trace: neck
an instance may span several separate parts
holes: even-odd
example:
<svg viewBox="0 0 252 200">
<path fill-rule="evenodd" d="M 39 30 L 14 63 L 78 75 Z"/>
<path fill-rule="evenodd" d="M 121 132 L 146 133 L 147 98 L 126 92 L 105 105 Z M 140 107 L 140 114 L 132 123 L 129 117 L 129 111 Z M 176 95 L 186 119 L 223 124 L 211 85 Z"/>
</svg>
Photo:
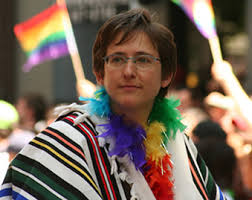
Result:
<svg viewBox="0 0 252 200">
<path fill-rule="evenodd" d="M 137 108 L 127 108 L 129 107 L 124 108 L 119 105 L 111 105 L 111 107 L 112 111 L 116 114 L 125 116 L 125 119 L 128 120 L 135 122 L 139 124 L 144 125 L 146 123 L 147 123 L 149 115 L 152 109 L 152 105 L 146 105 L 136 109 Z"/>
</svg>

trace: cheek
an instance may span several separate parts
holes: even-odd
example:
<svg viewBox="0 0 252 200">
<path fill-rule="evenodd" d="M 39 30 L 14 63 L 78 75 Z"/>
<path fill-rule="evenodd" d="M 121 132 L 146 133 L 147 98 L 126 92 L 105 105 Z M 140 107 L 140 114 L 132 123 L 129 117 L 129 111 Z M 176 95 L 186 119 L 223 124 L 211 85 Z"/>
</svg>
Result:
<svg viewBox="0 0 252 200">
<path fill-rule="evenodd" d="M 162 79 L 161 75 L 161 71 L 157 70 L 158 71 L 152 71 L 148 73 L 148 77 L 146 76 L 147 78 L 145 79 L 148 79 L 151 84 L 160 86 L 161 88 Z"/>
<path fill-rule="evenodd" d="M 105 68 L 104 73 L 103 81 L 102 81 L 104 86 L 106 89 L 114 86 L 112 85 L 116 85 L 115 84 L 119 79 L 119 78 L 116 72 L 108 70 L 107 71 Z"/>
<path fill-rule="evenodd" d="M 149 95 L 157 95 L 161 87 L 161 74 L 160 74 L 156 72 L 151 72 L 153 73 L 149 73 L 148 76 L 143 76 L 144 80 L 145 78 L 144 82 L 145 86 L 149 92 L 153 93 Z"/>
</svg>

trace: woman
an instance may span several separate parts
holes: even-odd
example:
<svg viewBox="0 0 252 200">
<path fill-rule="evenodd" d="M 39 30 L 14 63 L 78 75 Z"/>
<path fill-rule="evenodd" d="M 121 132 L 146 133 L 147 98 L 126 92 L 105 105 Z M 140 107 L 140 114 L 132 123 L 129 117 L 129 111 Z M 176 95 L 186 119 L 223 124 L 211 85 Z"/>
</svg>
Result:
<svg viewBox="0 0 252 200">
<path fill-rule="evenodd" d="M 95 98 L 91 99 L 80 98 L 91 103 L 83 105 L 73 104 L 59 109 L 60 117 L 32 141 L 13 161 L 2 186 L 1 196 L 21 196 L 28 199 L 32 197 L 40 199 L 134 199 L 224 199 L 221 192 L 211 176 L 190 140 L 181 132 L 185 127 L 180 121 L 180 116 L 176 108 L 179 102 L 164 98 L 176 70 L 176 49 L 172 33 L 162 25 L 152 22 L 149 13 L 143 9 L 135 9 L 115 16 L 108 20 L 99 31 L 93 49 L 93 67 L 98 83 L 101 87 L 95 94 Z"/>
</svg>

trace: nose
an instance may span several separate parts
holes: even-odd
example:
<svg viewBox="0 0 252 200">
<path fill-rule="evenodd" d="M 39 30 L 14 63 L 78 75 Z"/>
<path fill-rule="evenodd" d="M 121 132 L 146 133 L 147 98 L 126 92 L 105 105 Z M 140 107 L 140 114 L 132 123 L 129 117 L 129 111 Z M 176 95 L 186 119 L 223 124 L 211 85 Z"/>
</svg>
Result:
<svg viewBox="0 0 252 200">
<path fill-rule="evenodd" d="M 125 78 L 132 78 L 136 77 L 137 69 L 136 70 L 136 65 L 130 58 L 127 63 L 125 65 L 123 69 L 123 74 Z"/>
</svg>

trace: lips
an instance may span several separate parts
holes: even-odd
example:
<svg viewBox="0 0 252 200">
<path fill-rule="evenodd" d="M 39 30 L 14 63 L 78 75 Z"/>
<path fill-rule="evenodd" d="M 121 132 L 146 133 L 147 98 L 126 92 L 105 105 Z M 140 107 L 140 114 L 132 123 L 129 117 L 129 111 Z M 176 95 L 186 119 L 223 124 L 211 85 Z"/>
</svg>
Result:
<svg viewBox="0 0 252 200">
<path fill-rule="evenodd" d="M 125 85 L 120 87 L 136 87 L 137 88 L 139 86 L 131 85 Z"/>
<path fill-rule="evenodd" d="M 140 86 L 134 85 L 124 85 L 120 86 L 120 88 L 140 88 Z"/>
<path fill-rule="evenodd" d="M 140 88 L 140 86 L 134 85 L 123 85 L 118 88 L 120 88 L 127 91 L 134 91 Z"/>
</svg>

